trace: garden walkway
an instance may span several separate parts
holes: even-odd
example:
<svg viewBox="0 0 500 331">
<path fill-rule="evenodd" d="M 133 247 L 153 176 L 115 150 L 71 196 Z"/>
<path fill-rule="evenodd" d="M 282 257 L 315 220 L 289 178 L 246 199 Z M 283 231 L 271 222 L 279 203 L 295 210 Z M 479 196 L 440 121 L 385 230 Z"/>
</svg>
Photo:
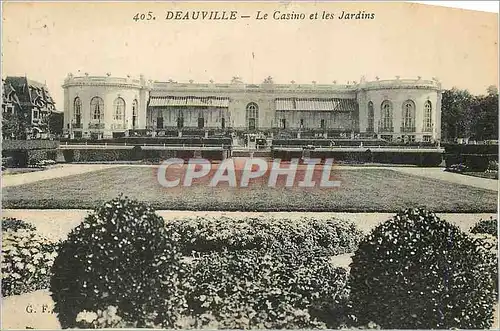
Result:
<svg viewBox="0 0 500 331">
<path fill-rule="evenodd" d="M 119 166 L 120 165 L 108 164 L 66 164 L 62 165 L 58 165 L 42 171 L 36 171 L 18 174 L 10 174 L 6 175 L 2 174 L 2 187 L 16 186 L 18 185 L 27 184 L 43 180 L 58 178 L 80 174 Z"/>
<path fill-rule="evenodd" d="M 489 190 L 498 191 L 498 180 L 482 178 L 454 173 L 444 171 L 444 168 L 430 168 L 408 167 L 391 167 L 390 169 L 403 173 L 425 177 L 433 179 L 441 180 L 458 184 L 466 185 Z"/>
</svg>

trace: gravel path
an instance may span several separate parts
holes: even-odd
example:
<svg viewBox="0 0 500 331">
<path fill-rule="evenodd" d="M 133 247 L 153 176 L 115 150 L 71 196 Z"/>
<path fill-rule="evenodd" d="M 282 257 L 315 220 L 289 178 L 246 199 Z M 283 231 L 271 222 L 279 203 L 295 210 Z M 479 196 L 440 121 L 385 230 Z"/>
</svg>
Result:
<svg viewBox="0 0 500 331">
<path fill-rule="evenodd" d="M 472 186 L 477 188 L 481 188 L 496 191 L 498 191 L 498 180 L 490 179 L 458 174 L 456 173 L 447 172 L 442 168 L 429 168 L 407 167 L 391 167 L 391 170 L 397 171 L 403 173 L 441 180 L 454 183 Z"/>
<path fill-rule="evenodd" d="M 36 171 L 27 173 L 2 175 L 2 187 L 16 186 L 35 182 L 43 180 L 65 177 L 93 171 L 116 167 L 120 165 L 100 164 L 65 164 L 52 167 L 42 171 Z"/>
<path fill-rule="evenodd" d="M 167 221 L 173 219 L 182 217 L 210 215 L 215 216 L 221 215 L 242 217 L 243 216 L 269 215 L 278 218 L 286 218 L 292 220 L 304 216 L 308 216 L 318 218 L 328 218 L 333 217 L 353 221 L 363 232 L 367 233 L 380 223 L 392 217 L 395 213 L 350 213 L 328 212 L 223 212 L 213 211 L 209 212 L 203 211 L 173 211 L 159 210 L 156 212 Z M 24 220 L 31 223 L 36 226 L 38 231 L 43 235 L 54 240 L 65 239 L 68 233 L 76 226 L 81 223 L 90 210 L 61 210 L 53 209 L 47 210 L 25 209 L 4 209 L 2 217 L 13 217 Z M 468 231 L 475 223 L 481 219 L 488 219 L 497 215 L 486 213 L 478 213 L 472 214 L 462 213 L 437 213 L 438 216 L 458 226 L 464 231 Z"/>
</svg>

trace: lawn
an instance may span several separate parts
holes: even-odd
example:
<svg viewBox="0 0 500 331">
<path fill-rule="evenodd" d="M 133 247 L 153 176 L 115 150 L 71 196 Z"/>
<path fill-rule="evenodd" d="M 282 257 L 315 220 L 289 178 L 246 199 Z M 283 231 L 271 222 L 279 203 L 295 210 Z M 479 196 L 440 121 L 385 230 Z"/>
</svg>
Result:
<svg viewBox="0 0 500 331">
<path fill-rule="evenodd" d="M 188 210 L 263 211 L 395 212 L 402 208 L 415 207 L 423 207 L 436 212 L 468 213 L 477 212 L 497 212 L 497 192 L 406 174 L 387 169 L 347 169 L 337 168 L 332 171 L 332 176 L 341 181 L 341 186 L 336 188 L 317 188 L 281 187 L 273 188 L 257 183 L 246 188 L 233 188 L 226 186 L 210 187 L 203 181 L 190 187 L 163 188 L 156 179 L 156 168 L 124 166 L 55 179 L 50 179 L 23 185 L 3 188 L 3 208 L 90 209 L 121 194 L 151 203 L 156 209 L 177 210 Z"/>
</svg>

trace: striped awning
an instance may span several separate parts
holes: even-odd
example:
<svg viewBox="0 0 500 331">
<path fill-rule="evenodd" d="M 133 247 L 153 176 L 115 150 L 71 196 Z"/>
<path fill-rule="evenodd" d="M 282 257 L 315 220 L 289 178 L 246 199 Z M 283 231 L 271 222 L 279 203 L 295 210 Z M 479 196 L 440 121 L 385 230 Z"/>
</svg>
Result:
<svg viewBox="0 0 500 331">
<path fill-rule="evenodd" d="M 357 105 L 356 100 L 352 99 L 346 99 L 334 98 L 330 99 L 310 98 L 276 98 L 275 101 L 276 111 L 328 111 L 349 112 L 357 110 Z"/>
<path fill-rule="evenodd" d="M 175 107 L 179 106 L 196 107 L 208 107 L 229 108 L 229 97 L 195 97 L 189 96 L 185 97 L 169 96 L 162 96 L 160 97 L 151 97 L 149 101 L 149 106 L 154 107 Z"/>
</svg>

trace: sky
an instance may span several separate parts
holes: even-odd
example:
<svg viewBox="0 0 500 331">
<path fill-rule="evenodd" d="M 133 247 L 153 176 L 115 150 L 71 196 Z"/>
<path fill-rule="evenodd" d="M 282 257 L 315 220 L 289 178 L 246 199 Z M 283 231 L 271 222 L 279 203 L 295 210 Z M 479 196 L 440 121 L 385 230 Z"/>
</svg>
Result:
<svg viewBox="0 0 500 331">
<path fill-rule="evenodd" d="M 323 83 L 359 81 L 362 75 L 368 80 L 381 79 L 407 78 L 440 79 L 444 88 L 456 87 L 466 89 L 475 94 L 483 94 L 489 85 L 498 85 L 498 14 L 409 3 L 349 3 L 329 2 L 292 3 L 283 1 L 272 3 L 255 2 L 251 3 L 176 3 L 172 2 L 116 3 L 2 3 L 2 76 L 22 75 L 47 84 L 59 110 L 63 110 L 63 81 L 67 74 L 105 76 L 107 72 L 114 76 L 138 76 L 142 74 L 153 80 L 166 81 L 170 79 L 181 82 L 207 82 L 212 79 L 220 83 L 228 83 L 234 75 L 249 83 L 259 83 L 271 75 L 276 83 L 288 83 L 293 80 L 299 83 Z M 239 18 L 232 21 L 166 20 L 167 11 L 179 11 L 187 12 L 207 10 L 238 11 L 238 16 L 249 15 L 248 19 Z M 375 14 L 375 18 L 366 20 L 338 20 L 342 12 L 355 13 L 362 12 Z M 305 20 L 275 20 L 272 15 L 276 11 L 306 15 Z M 152 12 L 156 20 L 133 21 L 134 14 Z M 309 19 L 316 12 L 321 16 L 323 12 L 336 14 L 335 20 Z M 268 13 L 268 20 L 256 20 L 259 11 L 259 18 Z"/>
</svg>

